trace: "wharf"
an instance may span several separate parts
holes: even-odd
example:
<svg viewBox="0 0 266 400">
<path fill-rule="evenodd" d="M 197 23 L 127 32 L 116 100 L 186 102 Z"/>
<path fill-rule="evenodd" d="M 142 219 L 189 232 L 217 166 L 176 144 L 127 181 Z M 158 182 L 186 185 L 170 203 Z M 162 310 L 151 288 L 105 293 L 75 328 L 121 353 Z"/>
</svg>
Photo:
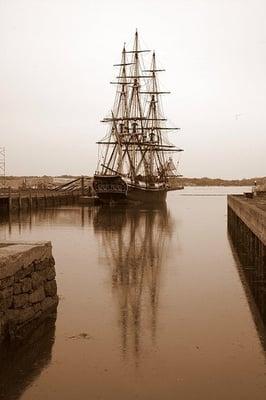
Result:
<svg viewBox="0 0 266 400">
<path fill-rule="evenodd" d="M 238 217 L 241 222 L 254 234 L 264 247 L 266 246 L 266 194 L 262 193 L 250 198 L 244 195 L 228 195 L 228 221 L 230 226 L 230 218 L 233 219 L 233 212 L 237 218 Z"/>
<path fill-rule="evenodd" d="M 260 193 L 253 197 L 251 193 L 244 195 L 228 195 L 228 231 L 231 241 L 233 253 L 236 259 L 240 276 L 247 296 L 263 347 L 266 351 L 266 192 Z"/>
<path fill-rule="evenodd" d="M 42 208 L 58 206 L 59 205 L 73 204 L 79 200 L 81 192 L 80 190 L 66 191 L 43 190 L 35 189 L 18 190 L 18 191 L 7 189 L 2 189 L 0 192 L 0 211 L 7 212 L 18 210 L 26 210 Z"/>
</svg>

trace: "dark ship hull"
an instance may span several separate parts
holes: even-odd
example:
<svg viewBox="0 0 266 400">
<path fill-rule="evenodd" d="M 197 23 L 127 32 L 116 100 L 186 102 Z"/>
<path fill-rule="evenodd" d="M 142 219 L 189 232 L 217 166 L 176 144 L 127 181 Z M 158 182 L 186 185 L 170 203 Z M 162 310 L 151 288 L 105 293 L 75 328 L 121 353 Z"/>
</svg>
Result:
<svg viewBox="0 0 266 400">
<path fill-rule="evenodd" d="M 143 187 L 139 185 L 135 184 L 128 184 L 124 181 L 122 177 L 117 175 L 95 175 L 93 182 L 93 187 L 97 196 L 101 202 L 105 203 L 120 202 L 126 202 L 131 201 L 139 203 L 161 203 L 166 201 L 167 191 L 166 187 L 152 188 Z"/>
<path fill-rule="evenodd" d="M 167 192 L 166 188 L 145 188 L 134 185 L 128 185 L 128 191 L 127 196 L 128 200 L 132 201 L 141 202 L 153 203 L 154 202 L 165 202 L 166 200 Z"/>
</svg>

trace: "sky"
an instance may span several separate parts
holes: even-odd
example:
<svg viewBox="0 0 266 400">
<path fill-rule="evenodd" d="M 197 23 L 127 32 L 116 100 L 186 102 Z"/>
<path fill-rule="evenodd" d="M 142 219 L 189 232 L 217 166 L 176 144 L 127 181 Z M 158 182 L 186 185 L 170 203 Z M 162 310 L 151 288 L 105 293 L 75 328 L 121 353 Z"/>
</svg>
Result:
<svg viewBox="0 0 266 400">
<path fill-rule="evenodd" d="M 170 135 L 170 141 L 184 149 L 180 162 L 180 172 L 186 177 L 240 178 L 266 175 L 266 0 L 68 0 L 0 0 L 0 146 L 6 147 L 6 174 L 11 175 L 30 175 L 93 174 L 96 167 L 98 150 L 95 142 L 105 136 L 106 128 L 101 119 L 110 113 L 115 93 L 115 86 L 109 84 L 118 73 L 112 65 L 120 61 L 122 47 L 125 41 L 128 48 L 132 46 L 134 31 L 138 29 L 141 46 L 155 49 L 160 67 L 167 69 L 160 76 L 162 89 L 171 91 L 170 95 L 164 97 L 164 113 L 173 125 L 181 128 L 179 132 Z"/>
</svg>

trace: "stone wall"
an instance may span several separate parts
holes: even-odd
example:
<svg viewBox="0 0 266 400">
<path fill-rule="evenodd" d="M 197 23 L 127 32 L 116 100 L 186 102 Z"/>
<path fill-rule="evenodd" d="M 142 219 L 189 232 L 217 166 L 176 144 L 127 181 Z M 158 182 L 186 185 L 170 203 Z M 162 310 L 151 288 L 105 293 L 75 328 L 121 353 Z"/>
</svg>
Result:
<svg viewBox="0 0 266 400">
<path fill-rule="evenodd" d="M 47 317 L 55 312 L 58 303 L 57 288 L 55 277 L 55 270 L 51 242 L 25 243 L 20 242 L 14 243 L 7 242 L 5 243 L 0 243 L 0 342 L 6 338 L 23 338 L 36 326 Z"/>
</svg>

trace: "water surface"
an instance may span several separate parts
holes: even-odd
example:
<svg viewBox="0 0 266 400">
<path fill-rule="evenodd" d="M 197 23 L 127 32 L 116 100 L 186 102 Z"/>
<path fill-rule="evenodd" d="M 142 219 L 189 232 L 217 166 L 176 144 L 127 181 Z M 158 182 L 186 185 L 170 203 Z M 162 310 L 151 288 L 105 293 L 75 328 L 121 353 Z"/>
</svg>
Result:
<svg viewBox="0 0 266 400">
<path fill-rule="evenodd" d="M 60 300 L 55 326 L 39 337 L 40 349 L 25 346 L 18 359 L 10 354 L 7 371 L 2 367 L 0 378 L 5 386 L 5 399 L 41 400 L 96 399 L 112 400 L 139 399 L 147 400 L 172 399 L 192 400 L 205 399 L 261 400 L 266 398 L 266 371 L 265 356 L 247 297 L 238 272 L 237 264 L 228 239 L 226 224 L 226 192 L 243 192 L 244 188 L 187 188 L 181 192 L 169 193 L 166 207 L 154 208 L 141 207 L 97 208 L 64 207 L 11 217 L 9 221 L 2 220 L 0 227 L 1 238 L 16 240 L 51 240 L 56 264 L 58 289 Z"/>
</svg>

